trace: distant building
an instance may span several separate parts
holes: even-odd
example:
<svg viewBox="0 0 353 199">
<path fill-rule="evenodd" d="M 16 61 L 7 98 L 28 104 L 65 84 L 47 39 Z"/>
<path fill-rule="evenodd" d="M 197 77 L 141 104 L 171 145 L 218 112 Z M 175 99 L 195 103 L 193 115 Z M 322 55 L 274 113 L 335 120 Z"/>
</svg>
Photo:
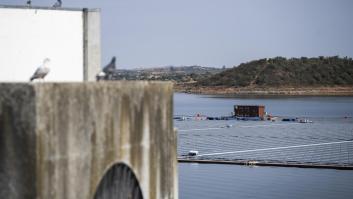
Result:
<svg viewBox="0 0 353 199">
<path fill-rule="evenodd" d="M 265 106 L 261 105 L 235 105 L 234 108 L 234 115 L 235 117 L 248 118 L 259 118 L 263 120 L 265 115 Z"/>
</svg>

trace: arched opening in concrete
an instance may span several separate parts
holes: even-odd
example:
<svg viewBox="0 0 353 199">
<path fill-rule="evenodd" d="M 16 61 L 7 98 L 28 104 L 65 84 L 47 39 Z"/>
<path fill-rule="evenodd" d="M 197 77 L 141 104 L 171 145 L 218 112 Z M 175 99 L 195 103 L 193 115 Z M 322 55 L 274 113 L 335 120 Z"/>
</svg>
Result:
<svg viewBox="0 0 353 199">
<path fill-rule="evenodd" d="M 123 163 L 119 163 L 112 166 L 106 173 L 102 179 L 97 189 L 95 194 L 94 199 L 143 199 L 142 192 L 137 179 L 130 167 Z"/>
</svg>

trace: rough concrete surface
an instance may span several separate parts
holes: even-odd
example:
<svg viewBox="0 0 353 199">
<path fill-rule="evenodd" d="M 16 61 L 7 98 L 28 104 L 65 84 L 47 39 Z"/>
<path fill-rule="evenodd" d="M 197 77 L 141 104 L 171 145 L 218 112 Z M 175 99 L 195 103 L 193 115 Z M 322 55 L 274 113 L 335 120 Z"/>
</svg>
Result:
<svg viewBox="0 0 353 199">
<path fill-rule="evenodd" d="M 84 51 L 84 81 L 96 81 L 96 76 L 101 70 L 101 28 L 100 23 L 101 25 L 100 10 L 98 9 L 83 9 L 84 37 L 84 47 L 83 45 Z"/>
<path fill-rule="evenodd" d="M 93 198 L 104 175 L 116 164 L 122 163 L 130 167 L 137 179 L 142 191 L 143 198 L 178 198 L 176 139 L 176 134 L 173 130 L 172 115 L 172 87 L 171 83 L 147 82 L 135 82 L 123 81 L 121 82 L 86 83 L 40 83 L 36 84 L 0 83 L 0 198 L 21 198 L 60 199 Z"/>
</svg>

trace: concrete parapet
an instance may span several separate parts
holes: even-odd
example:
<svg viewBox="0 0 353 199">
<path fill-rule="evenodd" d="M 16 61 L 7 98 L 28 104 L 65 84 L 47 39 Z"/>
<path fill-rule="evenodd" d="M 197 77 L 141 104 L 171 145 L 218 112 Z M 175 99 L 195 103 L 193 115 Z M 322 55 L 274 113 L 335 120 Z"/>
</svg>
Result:
<svg viewBox="0 0 353 199">
<path fill-rule="evenodd" d="M 126 185 L 120 186 L 126 180 L 116 179 L 116 176 L 135 177 L 140 188 L 143 198 L 178 198 L 176 135 L 173 130 L 172 115 L 172 85 L 168 83 L 132 82 L 121 82 L 87 83 L 40 83 L 36 84 L 4 83 L 0 84 L 0 198 L 39 198 L 44 199 L 111 198 L 111 194 L 102 194 L 102 188 L 97 195 L 97 187 L 103 187 L 103 192 L 110 191 L 106 186 L 103 176 L 107 176 L 108 181 L 118 182 L 113 191 L 123 192 L 127 190 Z M 117 175 L 114 169 L 121 171 L 127 174 Z M 125 168 L 131 169 L 127 173 Z"/>
</svg>

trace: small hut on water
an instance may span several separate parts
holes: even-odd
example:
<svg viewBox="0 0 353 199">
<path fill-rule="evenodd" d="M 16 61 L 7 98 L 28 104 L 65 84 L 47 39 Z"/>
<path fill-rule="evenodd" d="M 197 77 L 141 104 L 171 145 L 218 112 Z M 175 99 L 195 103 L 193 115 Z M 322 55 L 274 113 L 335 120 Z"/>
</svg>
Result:
<svg viewBox="0 0 353 199">
<path fill-rule="evenodd" d="M 263 105 L 235 105 L 234 108 L 234 116 L 238 118 L 258 118 L 262 120 L 264 119 L 265 115 L 265 106 Z"/>
</svg>

